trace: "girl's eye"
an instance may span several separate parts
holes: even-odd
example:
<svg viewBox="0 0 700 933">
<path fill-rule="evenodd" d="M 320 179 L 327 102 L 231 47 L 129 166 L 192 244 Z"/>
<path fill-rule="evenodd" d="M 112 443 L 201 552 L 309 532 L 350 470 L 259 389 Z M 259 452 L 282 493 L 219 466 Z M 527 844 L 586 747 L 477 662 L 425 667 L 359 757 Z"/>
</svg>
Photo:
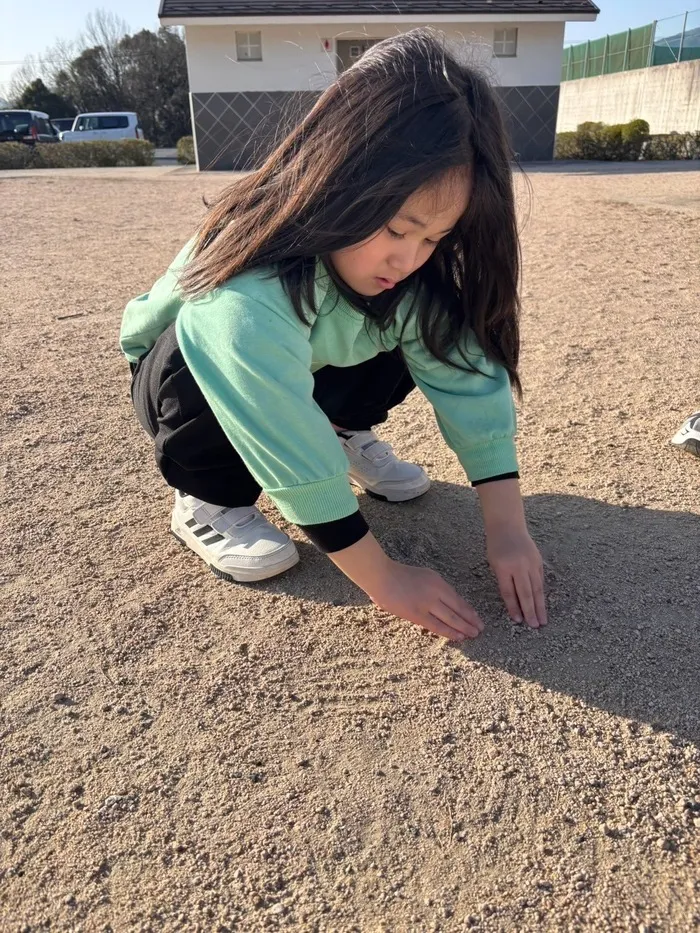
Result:
<svg viewBox="0 0 700 933">
<path fill-rule="evenodd" d="M 389 227 L 386 227 L 387 231 L 392 238 L 401 240 L 405 238 L 405 234 L 399 233 L 393 230 Z M 440 241 L 436 241 L 427 239 L 425 241 L 430 247 L 434 247 L 438 245 Z"/>
</svg>

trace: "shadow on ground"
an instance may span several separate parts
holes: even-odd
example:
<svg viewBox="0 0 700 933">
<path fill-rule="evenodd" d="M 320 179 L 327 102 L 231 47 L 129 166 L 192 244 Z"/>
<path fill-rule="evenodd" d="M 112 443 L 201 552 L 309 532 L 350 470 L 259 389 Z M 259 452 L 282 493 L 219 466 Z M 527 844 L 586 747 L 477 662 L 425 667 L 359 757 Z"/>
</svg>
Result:
<svg viewBox="0 0 700 933">
<path fill-rule="evenodd" d="M 472 658 L 629 719 L 642 721 L 692 741 L 700 741 L 700 517 L 690 514 L 641 508 L 625 508 L 577 496 L 539 495 L 526 498 L 529 525 L 547 564 L 550 623 L 543 632 L 530 632 L 507 621 L 495 582 L 486 565 L 477 499 L 471 488 L 437 481 L 429 493 L 416 502 L 393 506 L 362 497 L 362 512 L 390 555 L 405 562 L 435 568 L 472 602 L 487 621 L 486 634 L 462 650 Z M 288 574 L 260 586 L 264 589 L 335 605 L 368 605 L 368 600 L 318 550 L 301 542 L 302 563 Z"/>
</svg>

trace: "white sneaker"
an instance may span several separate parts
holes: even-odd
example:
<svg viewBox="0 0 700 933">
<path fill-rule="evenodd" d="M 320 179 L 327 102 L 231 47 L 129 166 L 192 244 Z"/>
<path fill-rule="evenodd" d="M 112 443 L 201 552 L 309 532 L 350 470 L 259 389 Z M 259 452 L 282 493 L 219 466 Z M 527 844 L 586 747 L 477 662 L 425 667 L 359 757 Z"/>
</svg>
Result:
<svg viewBox="0 0 700 933">
<path fill-rule="evenodd" d="M 336 433 L 350 464 L 349 475 L 350 481 L 364 489 L 371 496 L 391 502 L 407 501 L 421 496 L 427 492 L 430 486 L 430 479 L 420 466 L 398 459 L 389 444 L 380 441 L 372 431 L 349 431 L 343 430 Z"/>
<path fill-rule="evenodd" d="M 177 539 L 204 560 L 216 576 L 232 582 L 249 582 L 262 580 L 279 574 L 295 565 L 300 559 L 294 543 L 288 536 L 265 519 L 256 506 L 224 508 L 177 491 L 171 521 L 171 530 Z"/>
<path fill-rule="evenodd" d="M 684 451 L 700 457 L 700 412 L 696 412 L 687 419 L 671 440 L 671 443 Z"/>
</svg>

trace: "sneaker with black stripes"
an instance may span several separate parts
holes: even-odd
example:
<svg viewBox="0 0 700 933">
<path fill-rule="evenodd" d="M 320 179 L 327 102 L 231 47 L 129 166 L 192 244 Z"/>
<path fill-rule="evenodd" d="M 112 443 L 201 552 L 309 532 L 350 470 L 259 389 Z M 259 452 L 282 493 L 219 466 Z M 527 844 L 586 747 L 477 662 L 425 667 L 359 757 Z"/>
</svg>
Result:
<svg viewBox="0 0 700 933">
<path fill-rule="evenodd" d="M 180 542 L 202 558 L 216 576 L 232 582 L 250 582 L 262 580 L 284 572 L 299 562 L 299 554 L 293 541 L 265 518 L 255 506 L 227 508 L 211 504 L 193 496 L 177 491 L 171 521 L 171 531 Z"/>
</svg>

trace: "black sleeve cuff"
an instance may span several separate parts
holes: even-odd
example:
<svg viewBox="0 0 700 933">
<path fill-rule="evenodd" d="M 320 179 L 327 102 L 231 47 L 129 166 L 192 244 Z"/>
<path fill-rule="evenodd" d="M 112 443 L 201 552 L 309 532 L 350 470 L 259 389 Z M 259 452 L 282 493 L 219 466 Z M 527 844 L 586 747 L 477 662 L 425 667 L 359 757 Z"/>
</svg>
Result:
<svg viewBox="0 0 700 933">
<path fill-rule="evenodd" d="M 369 527 L 359 510 L 350 515 L 337 520 L 321 523 L 298 526 L 305 533 L 312 543 L 324 553 L 331 553 L 348 547 L 360 540 L 368 533 Z"/>
<path fill-rule="evenodd" d="M 520 479 L 519 471 L 515 471 L 486 478 L 472 482 L 471 485 L 475 487 L 482 484 L 509 479 Z"/>
</svg>

